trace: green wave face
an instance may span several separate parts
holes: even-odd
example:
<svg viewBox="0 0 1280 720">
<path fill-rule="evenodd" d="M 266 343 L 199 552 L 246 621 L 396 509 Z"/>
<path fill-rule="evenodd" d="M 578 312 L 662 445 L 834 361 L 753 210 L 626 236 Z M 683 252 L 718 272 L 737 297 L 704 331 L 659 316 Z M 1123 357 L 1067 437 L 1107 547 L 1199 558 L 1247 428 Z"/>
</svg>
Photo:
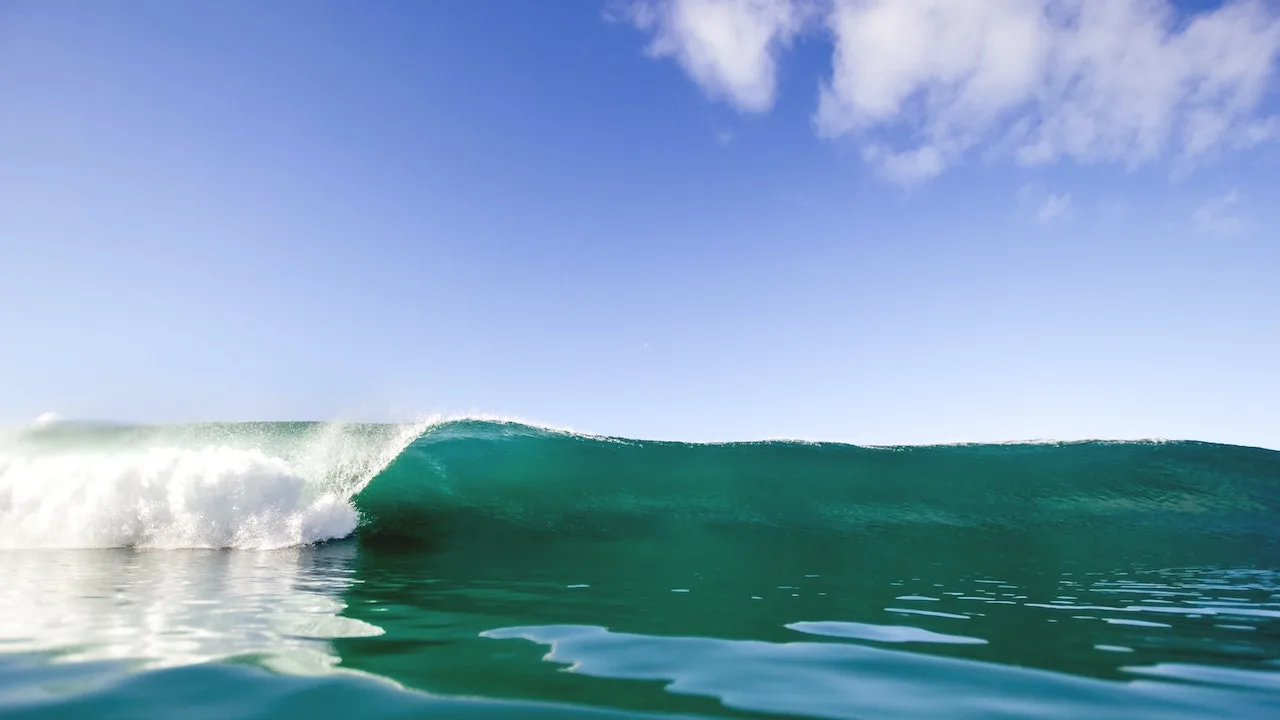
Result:
<svg viewBox="0 0 1280 720">
<path fill-rule="evenodd" d="M 364 539 L 406 543 L 445 543 L 481 534 L 623 538 L 675 532 L 688 525 L 855 537 L 894 529 L 986 532 L 1019 531 L 1085 534 L 1200 536 L 1272 544 L 1278 534 L 1273 520 L 1280 505 L 1280 452 L 1190 442 L 1084 443 L 866 448 L 846 445 L 775 442 L 704 445 L 585 437 L 512 424 L 463 421 L 430 428 L 408 446 L 355 497 Z"/>
</svg>

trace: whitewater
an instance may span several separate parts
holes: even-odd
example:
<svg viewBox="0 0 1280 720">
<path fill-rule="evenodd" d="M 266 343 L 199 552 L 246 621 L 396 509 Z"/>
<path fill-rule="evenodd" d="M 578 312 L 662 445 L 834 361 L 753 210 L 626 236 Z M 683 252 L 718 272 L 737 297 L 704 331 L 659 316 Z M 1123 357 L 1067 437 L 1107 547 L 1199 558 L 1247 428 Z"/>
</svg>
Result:
<svg viewBox="0 0 1280 720">
<path fill-rule="evenodd" d="M 294 425 L 294 432 L 284 433 L 274 424 L 214 424 L 156 427 L 66 423 L 45 419 L 0 437 L 0 548 L 207 548 L 274 549 L 347 537 L 355 531 L 359 519 L 351 498 L 433 422 L 382 426 L 355 426 L 335 423 Z"/>
</svg>

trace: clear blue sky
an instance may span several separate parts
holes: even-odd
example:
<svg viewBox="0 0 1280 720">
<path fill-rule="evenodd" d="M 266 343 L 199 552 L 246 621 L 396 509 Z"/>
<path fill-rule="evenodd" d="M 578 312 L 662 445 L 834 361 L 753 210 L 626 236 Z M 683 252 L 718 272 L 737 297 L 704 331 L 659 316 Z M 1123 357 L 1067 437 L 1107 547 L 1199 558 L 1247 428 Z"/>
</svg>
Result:
<svg viewBox="0 0 1280 720">
<path fill-rule="evenodd" d="M 124 420 L 394 418 L 421 412 L 488 411 L 604 433 L 697 440 L 795 437 L 875 443 L 1158 436 L 1280 447 L 1280 54 L 1280 4 L 1074 0 L 1015 0 L 987 3 L 769 0 L 205 3 L 10 0 L 0 13 L 0 422 L 19 423 L 43 413 Z"/>
</svg>

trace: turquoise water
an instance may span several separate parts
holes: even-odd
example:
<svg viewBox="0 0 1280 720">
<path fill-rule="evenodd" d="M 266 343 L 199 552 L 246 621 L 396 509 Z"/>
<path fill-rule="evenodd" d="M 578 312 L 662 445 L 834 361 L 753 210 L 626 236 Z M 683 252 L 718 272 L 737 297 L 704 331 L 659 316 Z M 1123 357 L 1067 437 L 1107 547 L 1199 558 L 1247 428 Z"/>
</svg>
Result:
<svg viewBox="0 0 1280 720">
<path fill-rule="evenodd" d="M 413 426 L 258 424 L 139 427 L 61 425 L 10 432 L 0 442 L 0 710 L 3 717 L 674 717 L 1278 717 L 1280 707 L 1280 452 L 1198 443 L 1089 443 L 881 448 L 787 442 L 698 445 L 590 437 L 503 422 L 457 421 Z"/>
</svg>

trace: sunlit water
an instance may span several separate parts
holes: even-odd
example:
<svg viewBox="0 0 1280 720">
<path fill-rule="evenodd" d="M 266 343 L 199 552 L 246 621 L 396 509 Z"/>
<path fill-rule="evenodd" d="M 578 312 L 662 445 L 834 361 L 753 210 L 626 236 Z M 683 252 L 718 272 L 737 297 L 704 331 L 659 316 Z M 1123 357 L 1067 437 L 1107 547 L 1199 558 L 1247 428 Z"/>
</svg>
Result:
<svg viewBox="0 0 1280 720">
<path fill-rule="evenodd" d="M 899 574 L 819 556 L 787 570 L 771 561 L 795 556 L 777 546 L 751 577 L 727 571 L 720 555 L 631 571 L 606 559 L 614 551 L 629 561 L 658 549 L 599 546 L 573 552 L 553 545 L 512 550 L 510 561 L 467 567 L 464 557 L 372 550 L 350 542 L 315 548 L 274 551 L 53 551 L 0 553 L 0 649 L 0 709 L 6 717 L 49 716 L 80 707 L 99 717 L 121 700 L 122 717 L 167 716 L 194 696 L 166 698 L 143 686 L 166 687 L 165 672 L 193 686 L 222 688 L 210 696 L 236 697 L 240 716 L 266 716 L 270 696 L 288 706 L 332 686 L 365 698 L 362 713 L 394 715 L 409 707 L 467 714 L 482 708 L 507 716 L 567 711 L 535 703 L 697 715 L 772 714 L 799 717 L 1275 717 L 1280 705 L 1280 573 L 1250 568 L 1143 568 L 1039 574 L 960 574 L 924 561 Z M 456 697 L 520 701 L 514 705 L 493 705 Z M 315 710 L 345 716 L 338 705 Z"/>
<path fill-rule="evenodd" d="M 882 449 L 783 443 L 705 447 L 590 438 L 508 424 L 463 422 L 418 429 L 290 424 L 144 429 L 93 428 L 0 441 L 0 699 L 0 718 L 531 718 L 646 716 L 845 718 L 1277 718 L 1280 703 L 1280 454 L 1241 447 L 1156 443 Z M 313 543 L 354 528 L 356 511 L 363 523 L 351 538 Z"/>
</svg>

